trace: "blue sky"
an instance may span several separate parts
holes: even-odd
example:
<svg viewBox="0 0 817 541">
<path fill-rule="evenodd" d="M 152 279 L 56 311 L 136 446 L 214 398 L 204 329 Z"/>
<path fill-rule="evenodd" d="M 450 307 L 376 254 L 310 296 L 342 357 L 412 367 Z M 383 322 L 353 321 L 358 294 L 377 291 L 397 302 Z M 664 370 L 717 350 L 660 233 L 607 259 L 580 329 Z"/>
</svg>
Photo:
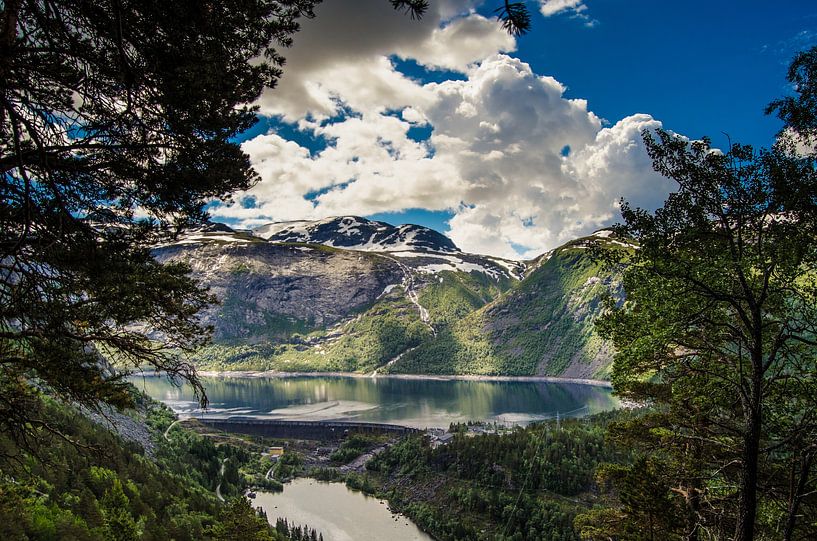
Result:
<svg viewBox="0 0 817 541">
<path fill-rule="evenodd" d="M 648 113 L 664 122 L 666 127 L 693 137 L 708 135 L 714 139 L 723 138 L 722 132 L 727 132 L 734 139 L 757 145 L 768 145 L 780 125 L 777 121 L 761 114 L 766 104 L 787 91 L 785 76 L 788 63 L 796 51 L 817 44 L 817 1 L 702 1 L 592 0 L 587 2 L 589 16 L 599 22 L 591 28 L 583 27 L 584 21 L 573 18 L 567 13 L 548 18 L 537 17 L 534 32 L 520 40 L 517 55 L 529 62 L 536 72 L 551 74 L 568 86 L 568 95 L 588 99 L 594 111 L 613 121 L 636 111 Z"/>
<path fill-rule="evenodd" d="M 242 138 L 263 180 L 260 186 L 237 197 L 237 205 L 218 207 L 214 218 L 248 227 L 272 220 L 311 219 L 340 214 L 360 214 L 393 223 L 419 223 L 448 233 L 463 249 L 509 257 L 528 257 L 616 220 L 615 201 L 622 196 L 650 209 L 659 206 L 672 184 L 653 176 L 640 143 L 639 131 L 660 126 L 691 138 L 709 135 L 717 145 L 726 146 L 727 134 L 734 140 L 759 146 L 771 144 L 780 123 L 762 113 L 767 102 L 787 92 L 785 70 L 794 53 L 817 44 L 817 2 L 665 2 L 637 0 L 556 0 L 527 2 L 533 15 L 533 31 L 515 41 L 487 21 L 498 0 L 441 0 L 420 23 L 391 12 L 385 0 L 359 0 L 353 13 L 342 0 L 328 0 L 295 38 L 279 89 L 266 93 L 261 102 L 262 121 Z"/>
</svg>

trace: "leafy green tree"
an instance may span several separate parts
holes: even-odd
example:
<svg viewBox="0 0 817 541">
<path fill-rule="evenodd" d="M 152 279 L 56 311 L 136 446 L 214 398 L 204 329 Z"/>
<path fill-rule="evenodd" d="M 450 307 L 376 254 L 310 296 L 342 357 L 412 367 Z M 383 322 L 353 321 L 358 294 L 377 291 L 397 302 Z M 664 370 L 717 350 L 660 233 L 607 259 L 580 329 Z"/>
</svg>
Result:
<svg viewBox="0 0 817 541">
<path fill-rule="evenodd" d="M 275 541 L 279 536 L 273 534 L 272 530 L 266 519 L 259 516 L 245 497 L 232 498 L 221 511 L 219 515 L 219 523 L 214 526 L 209 533 L 215 539 L 222 541 Z"/>
<path fill-rule="evenodd" d="M 599 468 L 598 481 L 600 485 L 613 485 L 622 507 L 599 507 L 576 517 L 574 524 L 583 540 L 605 540 L 610 538 L 645 541 L 667 541 L 681 539 L 680 532 L 681 513 L 678 494 L 674 493 L 666 483 L 667 477 L 662 470 L 667 465 L 653 457 L 640 457 L 630 465 L 625 466 L 608 464 Z"/>
<path fill-rule="evenodd" d="M 123 490 L 121 482 L 118 478 L 114 477 L 111 488 L 107 490 L 101 502 L 105 528 L 106 539 L 110 541 L 136 541 L 139 537 L 139 533 L 136 522 L 131 513 L 129 506 L 129 501 Z"/>
<path fill-rule="evenodd" d="M 788 130 L 799 136 L 806 145 L 817 148 L 817 46 L 797 54 L 790 65 L 787 76 L 788 81 L 796 91 L 796 95 L 774 100 L 766 109 L 767 114 L 775 113 L 785 123 L 784 134 Z"/>
<path fill-rule="evenodd" d="M 12 1 L 4 3 L 0 18 L 0 232 L 0 429 L 24 439 L 27 428 L 53 428 L 40 414 L 31 382 L 57 396 L 89 405 L 102 401 L 127 406 L 132 400 L 119 376 L 111 374 L 99 360 L 101 353 L 131 365 L 147 365 L 185 379 L 201 390 L 194 370 L 179 353 L 201 345 L 207 334 L 194 317 L 212 298 L 187 276 L 184 265 L 160 265 L 151 258 L 150 247 L 174 231 L 203 220 L 206 201 L 249 186 L 258 179 L 245 154 L 230 139 L 256 122 L 252 103 L 265 87 L 275 86 L 283 59 L 275 49 L 289 45 L 300 16 L 311 16 L 314 2 L 309 0 L 185 1 Z"/>
<path fill-rule="evenodd" d="M 713 149 L 707 139 L 691 142 L 662 130 L 644 137 L 656 171 L 678 182 L 678 188 L 654 214 L 622 204 L 624 224 L 616 227 L 617 234 L 635 239 L 640 247 L 627 263 L 623 281 L 628 300 L 617 308 L 611 301 L 609 313 L 599 327 L 612 340 L 617 350 L 611 379 L 620 395 L 653 404 L 657 412 L 629 425 L 630 441 L 648 444 L 671 459 L 673 466 L 664 472 L 686 498 L 690 518 L 684 534 L 691 539 L 707 528 L 720 538 L 730 534 L 738 541 L 752 540 L 763 529 L 798 520 L 798 513 L 785 503 L 799 500 L 797 483 L 813 487 L 812 461 L 803 469 L 815 438 L 817 331 L 817 176 L 814 157 L 799 156 L 785 140 L 767 151 L 734 144 L 726 154 Z M 801 99 L 779 105 L 785 116 L 793 104 L 814 107 L 804 94 Z"/>
</svg>

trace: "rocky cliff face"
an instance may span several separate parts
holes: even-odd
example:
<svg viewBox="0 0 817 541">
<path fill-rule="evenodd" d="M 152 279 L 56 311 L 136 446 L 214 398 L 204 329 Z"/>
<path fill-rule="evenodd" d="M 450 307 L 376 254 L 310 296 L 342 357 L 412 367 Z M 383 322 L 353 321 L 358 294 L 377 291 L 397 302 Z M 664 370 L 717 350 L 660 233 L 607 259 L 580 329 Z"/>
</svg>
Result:
<svg viewBox="0 0 817 541">
<path fill-rule="evenodd" d="M 205 321 L 215 327 L 215 340 L 220 341 L 247 340 L 253 342 L 286 338 L 296 332 L 303 333 L 333 325 L 348 315 L 375 302 L 389 286 L 401 283 L 404 273 L 396 262 L 386 258 L 317 246 L 278 245 L 266 242 L 213 240 L 212 236 L 202 242 L 168 246 L 157 250 L 156 257 L 161 261 L 179 260 L 187 262 L 192 268 L 194 276 L 209 287 L 222 303 L 203 315 Z"/>
<path fill-rule="evenodd" d="M 201 317 L 215 328 L 215 344 L 201 354 L 199 362 L 208 368 L 229 369 L 330 370 L 377 372 L 563 375 L 573 377 L 606 377 L 611 353 L 593 329 L 601 295 L 616 288 L 616 282 L 587 257 L 583 238 L 527 263 L 463 253 L 446 237 L 421 226 L 392 226 L 355 217 L 344 217 L 314 222 L 272 224 L 253 231 L 236 231 L 217 223 L 186 234 L 175 243 L 155 248 L 159 261 L 184 260 L 222 302 Z"/>
</svg>

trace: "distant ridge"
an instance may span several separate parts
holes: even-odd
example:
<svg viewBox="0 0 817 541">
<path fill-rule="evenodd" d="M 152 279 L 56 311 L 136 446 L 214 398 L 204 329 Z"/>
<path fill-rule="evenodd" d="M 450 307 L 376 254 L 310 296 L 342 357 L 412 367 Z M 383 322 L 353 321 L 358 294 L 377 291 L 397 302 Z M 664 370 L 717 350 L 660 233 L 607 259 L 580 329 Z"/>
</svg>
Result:
<svg viewBox="0 0 817 541">
<path fill-rule="evenodd" d="M 298 221 L 270 223 L 253 230 L 251 234 L 272 242 L 316 244 L 355 250 L 384 252 L 403 251 L 422 251 L 452 253 L 459 253 L 460 249 L 448 237 L 427 227 L 411 224 L 393 226 L 387 223 L 354 216 L 343 216 L 314 221 Z"/>
</svg>

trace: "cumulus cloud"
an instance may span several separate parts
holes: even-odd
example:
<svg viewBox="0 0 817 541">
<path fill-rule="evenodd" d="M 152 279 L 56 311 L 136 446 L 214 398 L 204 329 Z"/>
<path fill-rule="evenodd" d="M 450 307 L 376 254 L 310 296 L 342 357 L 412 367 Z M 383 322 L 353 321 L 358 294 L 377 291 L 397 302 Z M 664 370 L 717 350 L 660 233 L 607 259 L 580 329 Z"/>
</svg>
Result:
<svg viewBox="0 0 817 541">
<path fill-rule="evenodd" d="M 540 0 L 540 11 L 544 17 L 548 17 L 562 13 L 568 13 L 577 18 L 583 20 L 586 26 L 595 26 L 598 22 L 589 16 L 587 5 L 584 2 L 584 0 Z"/>
<path fill-rule="evenodd" d="M 213 209 L 214 216 L 239 220 L 245 225 L 252 226 L 268 222 L 300 219 L 317 219 L 332 215 L 349 214 L 363 215 L 386 211 L 397 211 L 407 208 L 447 209 L 459 204 L 459 198 L 464 189 L 459 176 L 452 166 L 434 157 L 428 144 L 412 140 L 407 134 L 412 124 L 393 116 L 376 114 L 349 118 L 312 129 L 315 134 L 332 142 L 326 149 L 312 156 L 309 150 L 272 133 L 254 138 L 243 145 L 243 149 L 250 155 L 253 165 L 262 177 L 262 182 L 247 192 L 236 195 L 237 204 Z M 241 201 L 250 198 L 253 203 L 252 208 L 245 208 Z"/>
<path fill-rule="evenodd" d="M 632 115 L 608 127 L 589 109 L 587 101 L 565 97 L 565 87 L 556 79 L 534 73 L 528 64 L 500 52 L 514 47 L 507 34 L 497 35 L 498 25 L 470 11 L 475 3 L 464 0 L 433 3 L 437 9 L 416 26 L 401 18 L 391 26 L 391 10 L 383 0 L 360 1 L 364 21 L 355 23 L 337 1 L 323 5 L 335 11 L 321 13 L 303 31 L 314 40 L 292 54 L 280 88 L 262 98 L 262 110 L 327 143 L 322 150 L 309 149 L 272 131 L 243 143 L 263 181 L 235 198 L 235 204 L 217 206 L 212 212 L 217 219 L 229 218 L 249 227 L 269 222 L 350 214 L 363 215 L 417 208 L 452 211 L 449 235 L 463 250 L 514 258 L 530 257 L 616 221 L 618 200 L 622 196 L 645 208 L 656 208 L 674 186 L 653 172 L 640 132 L 661 127 L 660 122 L 645 114 Z M 460 72 L 463 76 L 425 85 L 398 72 L 390 58 L 395 56 L 413 59 L 418 63 Z M 373 29 L 360 42 L 347 25 Z M 432 133 L 422 141 L 411 131 L 423 127 Z M 323 33 L 338 23 L 340 34 L 329 37 Z"/>
<path fill-rule="evenodd" d="M 669 182 L 654 173 L 642 144 L 641 131 L 660 127 L 660 123 L 647 115 L 633 115 L 606 129 L 584 100 L 565 99 L 563 86 L 553 78 L 536 76 L 527 64 L 506 56 L 495 56 L 471 72 L 468 80 L 429 85 L 440 98 L 426 113 L 435 130 L 431 138 L 439 158 L 449 160 L 462 175 L 466 188 L 461 199 L 469 206 L 460 209 L 450 223 L 452 238 L 465 249 L 512 256 L 524 248 L 523 256 L 531 256 L 607 224 L 615 219 L 617 201 L 623 196 L 637 204 L 650 208 L 658 206 L 671 188 Z M 475 115 L 456 113 L 463 110 L 476 111 Z M 492 245 L 487 247 L 486 238 L 491 238 Z"/>
<path fill-rule="evenodd" d="M 515 51 L 515 40 L 496 23 L 473 12 L 474 7 L 482 2 L 475 0 L 442 0 L 433 2 L 422 20 L 410 20 L 383 0 L 355 0 L 353 8 L 345 0 L 328 0 L 315 8 L 316 18 L 304 22 L 293 47 L 284 51 L 287 61 L 283 76 L 275 89 L 264 94 L 259 102 L 261 114 L 280 115 L 292 122 L 308 115 L 321 118 L 335 116 L 343 104 L 359 111 L 373 111 L 396 107 L 402 104 L 423 104 L 426 99 L 421 87 L 394 69 L 389 57 L 410 58 L 425 66 L 465 72 L 469 65 L 497 52 Z"/>
<path fill-rule="evenodd" d="M 425 66 L 456 71 L 463 71 L 472 64 L 498 51 L 510 52 L 516 49 L 514 38 L 502 30 L 495 20 L 488 19 L 477 14 L 471 14 L 465 17 L 459 18 L 434 31 L 423 41 L 410 45 L 404 45 L 395 49 L 395 54 L 403 58 L 410 58 Z"/>
</svg>

